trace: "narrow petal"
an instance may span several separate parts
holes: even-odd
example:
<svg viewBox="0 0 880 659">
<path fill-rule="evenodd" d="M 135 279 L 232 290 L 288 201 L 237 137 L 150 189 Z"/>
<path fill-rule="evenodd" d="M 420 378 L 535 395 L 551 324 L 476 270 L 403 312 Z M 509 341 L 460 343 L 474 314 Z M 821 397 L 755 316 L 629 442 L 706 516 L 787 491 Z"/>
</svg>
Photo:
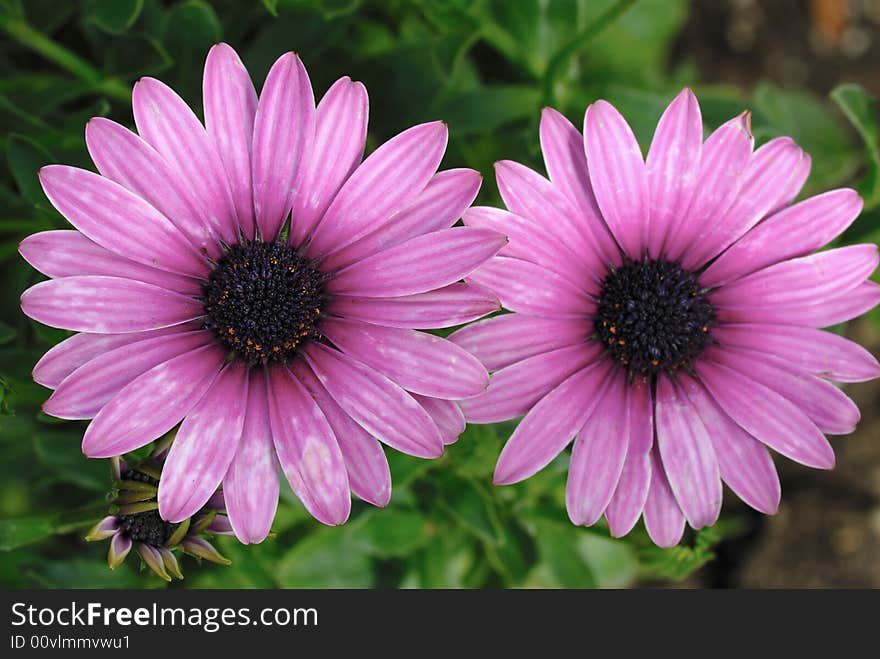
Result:
<svg viewBox="0 0 880 659">
<path fill-rule="evenodd" d="M 328 525 L 338 525 L 347 521 L 350 511 L 349 481 L 344 460 L 332 428 L 321 409 L 302 384 L 285 369 L 275 369 L 268 383 L 270 419 L 273 437 L 279 461 L 291 487 L 311 514 L 319 521 Z"/>
<path fill-rule="evenodd" d="M 392 484 L 390 469 L 381 444 L 344 411 L 321 384 L 308 366 L 300 361 L 294 365 L 295 375 L 309 391 L 323 412 L 335 435 L 345 463 L 352 492 L 364 501 L 380 507 L 386 506 L 390 502 Z"/>
<path fill-rule="evenodd" d="M 55 208 L 74 226 L 94 242 L 119 255 L 145 265 L 180 274 L 192 276 L 203 276 L 209 272 L 208 264 L 174 225 L 154 207 L 140 197 L 110 180 L 88 171 L 62 165 L 49 165 L 40 170 L 40 179 L 43 189 Z"/>
<path fill-rule="evenodd" d="M 763 443 L 796 462 L 816 468 L 829 469 L 835 465 L 834 453 L 827 439 L 798 407 L 771 389 L 744 375 L 725 366 L 704 360 L 697 364 L 696 369 L 702 381 L 722 409 L 747 432 Z"/>
<path fill-rule="evenodd" d="M 860 345 L 836 334 L 812 328 L 780 325 L 736 324 L 725 324 L 712 329 L 712 336 L 723 347 L 736 346 L 775 356 L 788 362 L 794 366 L 822 377 L 842 382 L 860 382 L 880 377 L 880 364 L 872 354 Z"/>
<path fill-rule="evenodd" d="M 291 242 L 295 245 L 301 244 L 308 238 L 341 187 L 360 162 L 363 156 L 366 141 L 369 109 L 367 90 L 361 82 L 353 82 L 346 76 L 336 81 L 327 91 L 317 106 L 314 143 L 300 170 L 292 205 Z"/>
<path fill-rule="evenodd" d="M 213 563 L 226 565 L 232 564 L 230 560 L 222 556 L 219 552 L 209 541 L 204 538 L 195 536 L 187 536 L 181 544 L 182 547 L 186 553 L 201 559 L 209 561 Z"/>
<path fill-rule="evenodd" d="M 717 459 L 722 480 L 745 502 L 757 510 L 766 514 L 773 514 L 777 511 L 781 495 L 780 482 L 772 459 L 765 446 L 750 435 L 730 418 L 718 405 L 702 385 L 687 376 L 682 376 L 683 387 L 709 432 Z"/>
<path fill-rule="evenodd" d="M 100 541 L 116 535 L 120 527 L 118 516 L 112 515 L 103 518 L 93 526 L 85 537 L 85 541 Z"/>
<path fill-rule="evenodd" d="M 233 202 L 240 226 L 245 235 L 251 239 L 254 235 L 254 222 L 251 165 L 252 140 L 257 103 L 257 95 L 249 74 L 234 49 L 227 44 L 221 43 L 211 47 L 205 63 L 203 85 L 203 103 L 207 133 L 221 159 L 228 179 Z"/>
<path fill-rule="evenodd" d="M 569 376 L 594 361 L 599 356 L 601 349 L 594 341 L 538 354 L 503 368 L 492 375 L 486 392 L 475 397 L 459 401 L 467 420 L 472 423 L 493 423 L 512 419 L 525 414 L 540 400 Z"/>
<path fill-rule="evenodd" d="M 714 262 L 709 267 L 699 278 L 705 286 L 715 287 L 779 262 L 811 253 L 828 243 L 849 227 L 862 210 L 863 202 L 857 193 L 850 189 L 838 189 L 807 199 L 770 217 L 749 232 Z"/>
<path fill-rule="evenodd" d="M 584 148 L 583 136 L 567 118 L 553 108 L 545 107 L 542 111 L 540 127 L 540 144 L 549 180 L 572 200 L 576 202 L 577 207 L 589 220 L 591 225 L 607 233 L 607 228 L 601 218 L 601 214 L 590 183 L 589 171 Z"/>
<path fill-rule="evenodd" d="M 519 482 L 533 475 L 542 469 L 560 453 L 589 418 L 596 406 L 603 402 L 610 378 L 611 366 L 607 360 L 602 360 L 574 373 L 538 402 L 526 415 L 504 447 L 497 462 L 493 478 L 494 485 L 503 485 Z"/>
<path fill-rule="evenodd" d="M 423 332 L 405 329 L 382 327 L 357 321 L 338 319 L 325 319 L 321 325 L 321 332 L 342 351 L 387 377 L 400 386 L 412 392 L 437 398 L 456 399 L 477 395 L 487 388 L 489 380 L 486 370 L 476 358 L 451 341 Z"/>
<path fill-rule="evenodd" d="M 621 537 L 629 533 L 639 519 L 645 506 L 651 481 L 651 450 L 654 440 L 653 404 L 650 384 L 643 380 L 635 380 L 629 387 L 630 438 L 625 462 L 615 491 L 605 511 L 606 517 L 612 537 Z"/>
<path fill-rule="evenodd" d="M 218 347 L 210 345 L 183 354 L 154 367 L 130 383 L 100 411 L 88 427 L 83 438 L 82 451 L 89 457 L 110 457 L 128 452 L 145 445 L 167 432 L 180 422 L 202 397 L 219 373 L 225 356 Z"/>
<path fill-rule="evenodd" d="M 326 285 L 330 293 L 368 297 L 394 297 L 426 292 L 449 285 L 468 275 L 494 255 L 506 242 L 506 237 L 493 231 L 466 227 L 459 227 L 425 234 L 369 257 L 342 270 Z"/>
<path fill-rule="evenodd" d="M 165 581 L 170 582 L 172 579 L 166 569 L 161 553 L 155 548 L 142 542 L 136 542 L 135 548 L 143 561 L 154 573 Z"/>
<path fill-rule="evenodd" d="M 576 316 L 585 318 L 595 307 L 595 303 L 583 286 L 578 286 L 568 279 L 545 267 L 519 259 L 497 256 L 490 259 L 467 277 L 467 281 L 489 289 L 495 292 L 506 309 L 516 312 L 559 318 Z"/>
<path fill-rule="evenodd" d="M 313 343 L 307 348 L 306 357 L 316 376 L 340 407 L 369 433 L 384 443 L 402 452 L 418 457 L 433 458 L 442 454 L 443 446 L 438 427 L 425 410 L 404 390 L 389 379 L 363 364 L 335 350 Z"/>
<path fill-rule="evenodd" d="M 647 234 L 650 221 L 649 191 L 646 167 L 639 145 L 627 122 L 613 106 L 601 99 L 588 107 L 584 119 L 584 143 L 587 160 L 591 173 L 591 185 L 603 217 L 617 242 L 630 257 L 636 260 L 642 258 L 647 246 Z"/>
<path fill-rule="evenodd" d="M 203 316 L 204 310 L 201 303 L 196 299 L 142 282 L 114 277 L 96 276 L 79 276 L 41 282 L 24 291 L 21 298 L 22 309 L 26 315 L 44 324 L 65 329 L 97 333 L 128 333 L 161 328 L 182 323 Z"/>
<path fill-rule="evenodd" d="M 648 153 L 646 165 L 650 202 L 651 215 L 648 230 L 648 252 L 651 258 L 659 258 L 668 233 L 686 213 L 695 191 L 699 171 L 703 137 L 702 116 L 697 98 L 690 89 L 684 88 L 665 110 L 658 124 Z"/>
<path fill-rule="evenodd" d="M 223 482 L 226 507 L 230 522 L 238 540 L 246 544 L 260 543 L 268 536 L 278 506 L 279 490 L 278 463 L 271 430 L 265 377 L 262 369 L 252 369 L 247 392 L 247 405 L 241 439 Z"/>
<path fill-rule="evenodd" d="M 576 525 L 591 526 L 601 517 L 614 493 L 621 475 L 628 449 L 631 432 L 631 421 L 629 407 L 628 384 L 623 370 L 611 374 L 603 398 L 578 434 L 574 443 L 566 488 L 566 505 L 570 519 Z"/>
<path fill-rule="evenodd" d="M 439 172 L 432 177 L 422 192 L 405 207 L 393 215 L 389 220 L 358 240 L 326 257 L 322 262 L 322 267 L 331 270 L 339 269 L 418 236 L 452 227 L 476 197 L 482 180 L 478 172 L 468 169 L 453 169 Z"/>
<path fill-rule="evenodd" d="M 155 79 L 146 77 L 140 79 L 134 86 L 132 97 L 133 114 L 139 134 L 159 152 L 170 165 L 175 175 L 182 180 L 200 205 L 206 212 L 208 219 L 216 234 L 221 236 L 230 244 L 237 239 L 238 222 L 229 183 L 221 158 L 203 125 L 185 102 L 170 87 Z"/>
<path fill-rule="evenodd" d="M 477 357 L 489 371 L 500 369 L 538 354 L 584 342 L 593 332 L 589 323 L 583 319 L 565 319 L 545 318 L 520 314 L 504 314 L 468 325 L 450 335 L 449 339 Z"/>
<path fill-rule="evenodd" d="M 494 294 L 482 287 L 460 283 L 455 283 L 428 292 L 392 298 L 373 298 L 336 296 L 331 299 L 327 309 L 330 314 L 383 326 L 418 329 L 432 329 L 456 326 L 475 320 L 500 309 L 500 302 Z"/>
<path fill-rule="evenodd" d="M 435 398 L 413 394 L 413 398 L 427 411 L 439 428 L 444 445 L 454 444 L 466 429 L 466 421 L 459 405 L 454 401 Z"/>
<path fill-rule="evenodd" d="M 777 212 L 789 205 L 800 193 L 811 172 L 811 159 L 809 155 L 802 151 L 801 158 L 793 170 L 783 190 L 781 190 L 779 200 L 775 207 L 771 209 L 768 214 L 772 214 Z"/>
<path fill-rule="evenodd" d="M 297 194 L 294 185 L 301 168 L 311 152 L 315 137 L 316 111 L 313 90 L 306 70 L 298 55 L 289 52 L 283 55 L 274 63 L 267 76 L 261 91 L 254 121 L 252 163 L 254 206 L 257 224 L 264 240 L 274 240 L 290 210 L 293 196 Z"/>
<path fill-rule="evenodd" d="M 432 122 L 413 127 L 399 134 L 375 150 L 354 172 L 339 191 L 313 234 L 309 252 L 313 256 L 320 256 L 340 249 L 356 241 L 387 221 L 420 193 L 437 170 L 446 148 L 448 133 L 446 125 L 441 122 Z"/>
<path fill-rule="evenodd" d="M 222 370 L 204 396 L 189 412 L 181 425 L 164 465 L 158 491 L 159 510 L 162 518 L 172 522 L 181 522 L 199 511 L 218 488 L 229 467 L 241 439 L 248 399 L 248 379 L 247 368 L 239 363 L 231 363 Z"/>
<path fill-rule="evenodd" d="M 693 528 L 697 529 L 714 524 L 720 512 L 722 500 L 722 490 L 718 463 L 710 437 L 710 433 L 684 391 L 667 377 L 661 375 L 658 379 L 656 394 L 656 425 L 657 443 L 667 479 L 681 510 Z"/>
<path fill-rule="evenodd" d="M 74 371 L 62 382 L 43 406 L 43 411 L 55 417 L 67 419 L 88 419 L 94 417 L 106 403 L 116 395 L 130 382 L 153 367 L 188 351 L 193 350 L 213 342 L 213 334 L 204 330 L 150 338 L 131 344 L 123 345 L 99 355 Z"/>
<path fill-rule="evenodd" d="M 107 561 L 110 569 L 115 569 L 124 562 L 132 547 L 133 543 L 129 536 L 119 533 L 111 539 L 109 548 Z"/>
<path fill-rule="evenodd" d="M 647 531 L 654 543 L 661 547 L 674 547 L 681 539 L 685 525 L 685 518 L 676 501 L 666 476 L 659 454 L 659 449 L 655 448 L 651 453 L 651 469 L 650 486 L 644 510 L 644 520 Z"/>
<path fill-rule="evenodd" d="M 680 260 L 686 255 L 689 247 L 698 246 L 711 237 L 717 229 L 718 219 L 723 216 L 739 194 L 751 156 L 754 141 L 750 129 L 750 115 L 745 113 L 725 123 L 710 135 L 703 145 L 701 153 L 700 170 L 694 195 L 687 213 L 680 218 L 676 225 L 669 228 L 664 245 L 664 255 L 669 260 Z"/>
</svg>

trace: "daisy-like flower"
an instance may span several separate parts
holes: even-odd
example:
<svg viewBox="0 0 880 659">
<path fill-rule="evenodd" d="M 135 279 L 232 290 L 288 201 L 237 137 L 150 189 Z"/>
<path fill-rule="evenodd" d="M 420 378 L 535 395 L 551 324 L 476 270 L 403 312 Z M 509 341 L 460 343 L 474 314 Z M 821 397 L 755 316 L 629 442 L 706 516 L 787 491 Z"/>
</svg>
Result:
<svg viewBox="0 0 880 659">
<path fill-rule="evenodd" d="M 720 512 L 723 481 L 744 501 L 763 513 L 774 514 L 780 501 L 780 484 L 768 448 L 800 463 L 825 470 L 834 466 L 834 454 L 825 434 L 851 433 L 859 419 L 858 407 L 831 382 L 863 381 L 880 375 L 879 362 L 859 345 L 820 328 L 848 321 L 880 302 L 880 286 L 866 280 L 879 264 L 875 245 L 859 245 L 810 254 L 839 235 L 858 216 L 863 202 L 853 190 L 837 189 L 789 206 L 807 178 L 811 159 L 788 137 L 774 139 L 754 151 L 748 112 L 718 127 L 704 142 L 699 102 L 687 88 L 670 104 L 658 124 L 646 161 L 628 124 L 610 103 L 599 101 L 587 108 L 583 136 L 558 112 L 546 108 L 541 119 L 541 145 L 550 181 L 514 161 L 496 163 L 498 186 L 509 211 L 474 207 L 464 214 L 465 225 L 504 231 L 511 242 L 467 280 L 493 289 L 511 313 L 472 324 L 450 337 L 482 360 L 492 374 L 489 390 L 462 403 L 468 421 L 489 423 L 526 415 L 500 454 L 493 480 L 499 485 L 521 481 L 543 468 L 574 439 L 566 491 L 567 510 L 574 524 L 591 526 L 604 514 L 614 537 L 628 533 L 642 514 L 651 539 L 663 547 L 678 543 L 686 521 L 695 529 L 714 524 Z"/>
<path fill-rule="evenodd" d="M 321 523 L 342 524 L 350 513 L 350 492 L 379 507 L 389 502 L 391 481 L 381 442 L 410 455 L 433 459 L 464 430 L 464 419 L 453 400 L 484 391 L 489 377 L 481 363 L 454 343 L 419 330 L 462 324 L 499 308 L 493 294 L 459 281 L 501 248 L 505 237 L 486 229 L 452 226 L 476 196 L 481 180 L 475 170 L 437 171 L 447 143 L 447 126 L 439 122 L 418 125 L 394 137 L 361 162 L 367 131 L 368 98 L 364 86 L 345 77 L 333 84 L 316 107 L 307 72 L 296 54 L 285 54 L 273 65 L 258 97 L 242 63 L 230 47 L 220 43 L 207 56 L 204 79 L 205 127 L 181 98 L 157 79 L 143 78 L 133 88 L 133 109 L 138 135 L 107 119 L 95 118 L 86 127 L 86 144 L 100 174 L 66 166 L 43 167 L 39 177 L 48 198 L 76 229 L 31 235 L 19 247 L 23 257 L 52 280 L 36 284 L 22 295 L 23 312 L 46 325 L 81 332 L 50 350 L 34 368 L 34 380 L 55 390 L 43 407 L 48 414 L 65 419 L 92 419 L 82 442 L 85 455 L 104 458 L 134 450 L 180 425 L 158 491 L 159 513 L 174 524 L 196 513 L 222 482 L 232 527 L 242 542 L 260 542 L 269 532 L 279 493 L 278 463 L 303 504 Z"/>
<path fill-rule="evenodd" d="M 228 518 L 223 514 L 224 506 L 222 493 L 217 491 L 197 514 L 178 523 L 167 522 L 159 515 L 157 497 L 163 464 L 167 453 L 167 445 L 160 443 L 147 459 L 129 467 L 123 458 L 111 458 L 111 469 L 115 488 L 111 514 L 98 522 L 84 538 L 89 542 L 110 539 L 107 561 L 110 568 L 114 569 L 123 563 L 133 547 L 144 563 L 158 576 L 166 581 L 184 578 L 179 563 L 174 553 L 178 548 L 190 555 L 216 563 L 226 565 L 230 564 L 203 535 L 232 535 L 232 530 Z"/>
</svg>

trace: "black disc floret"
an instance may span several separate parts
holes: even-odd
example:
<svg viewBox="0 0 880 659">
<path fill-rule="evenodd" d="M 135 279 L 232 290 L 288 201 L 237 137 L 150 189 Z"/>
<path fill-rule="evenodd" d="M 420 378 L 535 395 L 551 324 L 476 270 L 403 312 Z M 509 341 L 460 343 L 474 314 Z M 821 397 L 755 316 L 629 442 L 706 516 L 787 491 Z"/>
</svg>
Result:
<svg viewBox="0 0 880 659">
<path fill-rule="evenodd" d="M 235 355 L 249 364 L 271 361 L 288 362 L 307 341 L 321 338 L 317 326 L 325 300 L 324 287 L 325 277 L 312 262 L 300 255 L 288 244 L 246 240 L 229 248 L 218 261 L 204 288 L 205 326 L 214 332 L 223 344 L 234 351 Z"/>
<path fill-rule="evenodd" d="M 122 530 L 130 537 L 132 541 L 141 542 L 154 547 L 162 546 L 171 537 L 178 525 L 167 522 L 160 517 L 158 510 L 154 509 L 144 512 L 122 515 L 119 518 Z"/>
<path fill-rule="evenodd" d="M 662 371 L 670 372 L 686 366 L 710 344 L 710 331 L 715 318 L 714 311 L 699 282 L 696 274 L 683 269 L 677 263 L 655 260 L 627 261 L 618 268 L 611 270 L 602 283 L 594 325 L 597 336 L 614 359 L 627 369 L 630 376 L 648 377 Z"/>
</svg>

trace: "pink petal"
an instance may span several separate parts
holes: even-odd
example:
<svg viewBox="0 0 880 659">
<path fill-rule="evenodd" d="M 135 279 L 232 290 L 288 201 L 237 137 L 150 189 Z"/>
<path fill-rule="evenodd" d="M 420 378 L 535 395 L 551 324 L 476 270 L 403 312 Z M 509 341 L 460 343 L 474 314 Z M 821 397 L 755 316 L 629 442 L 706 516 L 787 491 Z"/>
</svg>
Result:
<svg viewBox="0 0 880 659">
<path fill-rule="evenodd" d="M 712 329 L 712 337 L 720 343 L 721 347 L 737 346 L 764 353 L 784 360 L 797 367 L 819 376 L 843 382 L 860 382 L 880 377 L 880 365 L 875 357 L 860 345 L 836 334 L 812 328 L 780 325 L 736 324 L 724 324 Z"/>
<path fill-rule="evenodd" d="M 780 482 L 772 459 L 765 446 L 756 440 L 724 413 L 703 386 L 686 375 L 681 375 L 681 381 L 686 392 L 709 432 L 717 459 L 722 480 L 745 502 L 757 510 L 766 514 L 776 514 L 781 495 Z"/>
<path fill-rule="evenodd" d="M 381 444 L 347 414 L 334 400 L 305 363 L 299 361 L 294 364 L 296 376 L 309 391 L 323 412 L 335 435 L 345 463 L 352 492 L 364 501 L 380 507 L 386 506 L 390 500 L 392 487 L 390 469 Z"/>
<path fill-rule="evenodd" d="M 605 512 L 612 537 L 622 537 L 632 529 L 644 509 L 651 481 L 651 449 L 654 441 L 653 402 L 651 396 L 651 385 L 647 381 L 638 379 L 629 385 L 628 400 L 630 419 L 630 435 L 626 458 L 617 486 Z"/>
<path fill-rule="evenodd" d="M 450 341 L 427 333 L 413 330 L 383 327 L 350 320 L 336 319 L 325 319 L 321 325 L 321 332 L 340 350 L 387 377 L 400 386 L 415 393 L 439 398 L 454 399 L 473 396 L 485 390 L 489 381 L 488 373 L 479 361 L 469 353 Z"/>
<path fill-rule="evenodd" d="M 690 89 L 684 88 L 665 110 L 658 124 L 648 153 L 646 165 L 650 202 L 650 222 L 648 228 L 648 251 L 651 257 L 656 259 L 661 255 L 664 243 L 669 232 L 687 212 L 695 190 L 699 171 L 703 137 L 702 118 L 698 100 Z"/>
<path fill-rule="evenodd" d="M 722 217 L 740 193 L 746 170 L 750 161 L 754 141 L 750 131 L 750 114 L 744 113 L 725 123 L 710 135 L 702 147 L 700 170 L 694 195 L 687 213 L 679 218 L 678 223 L 668 231 L 664 249 L 665 258 L 674 261 L 681 260 L 692 246 L 699 246 L 713 235 L 717 228 L 718 217 Z"/>
<path fill-rule="evenodd" d="M 413 394 L 413 398 L 427 411 L 439 428 L 444 445 L 454 444 L 466 429 L 466 421 L 459 405 L 455 401 L 446 400 Z"/>
<path fill-rule="evenodd" d="M 262 369 L 251 369 L 247 393 L 246 409 L 241 438 L 223 481 L 224 499 L 229 520 L 238 540 L 246 544 L 260 543 L 268 536 L 277 508 L 279 497 L 278 463 L 271 430 L 265 376 Z"/>
<path fill-rule="evenodd" d="M 433 176 L 421 193 L 388 221 L 353 243 L 327 256 L 322 262 L 322 267 L 329 270 L 340 269 L 379 252 L 421 235 L 452 227 L 476 197 L 482 179 L 478 172 L 468 169 L 453 169 L 439 172 Z"/>
<path fill-rule="evenodd" d="M 657 443 L 667 479 L 679 506 L 692 527 L 697 529 L 714 524 L 720 512 L 722 499 L 722 491 L 719 468 L 710 437 L 710 432 L 703 423 L 696 409 L 680 386 L 675 385 L 667 376 L 660 376 L 657 382 L 655 415 Z"/>
<path fill-rule="evenodd" d="M 295 194 L 292 201 L 291 243 L 299 246 L 308 238 L 341 187 L 363 158 L 366 139 L 369 110 L 367 90 L 360 82 L 353 82 L 347 76 L 336 81 L 327 91 L 318 105 L 316 113 L 314 142 L 299 171 Z"/>
<path fill-rule="evenodd" d="M 330 314 L 384 326 L 419 329 L 431 329 L 449 327 L 466 323 L 498 310 L 501 306 L 498 300 L 488 289 L 463 283 L 455 283 L 428 292 L 392 298 L 372 298 L 336 296 L 331 299 L 327 309 Z"/>
<path fill-rule="evenodd" d="M 212 47 L 205 62 L 203 85 L 203 101 L 207 133 L 221 159 L 228 179 L 233 202 L 239 223 L 245 235 L 251 239 L 254 235 L 254 222 L 251 165 L 252 140 L 257 103 L 257 95 L 250 77 L 235 50 L 225 43 L 219 43 Z"/>
<path fill-rule="evenodd" d="M 420 193 L 437 170 L 446 148 L 447 128 L 442 122 L 432 122 L 413 127 L 399 134 L 375 150 L 354 172 L 339 191 L 314 232 L 309 252 L 314 257 L 341 249 L 359 239 L 386 222 Z"/>
<path fill-rule="evenodd" d="M 834 466 L 834 453 L 827 439 L 798 407 L 771 389 L 744 375 L 725 366 L 704 360 L 695 366 L 702 381 L 722 409 L 747 432 L 763 443 L 789 458 L 807 466 L 829 469 Z"/>
<path fill-rule="evenodd" d="M 111 540 L 108 552 L 108 564 L 111 569 L 115 569 L 124 562 L 132 547 L 133 543 L 130 537 L 121 533 L 117 533 Z"/>
<path fill-rule="evenodd" d="M 489 289 L 498 295 L 503 307 L 515 312 L 560 318 L 576 316 L 585 318 L 595 307 L 595 303 L 583 286 L 578 286 L 565 277 L 543 266 L 519 259 L 497 256 L 490 259 L 467 277 L 467 281 Z"/>
<path fill-rule="evenodd" d="M 627 453 L 631 431 L 628 397 L 628 384 L 623 370 L 609 374 L 609 382 L 600 402 L 595 406 L 595 410 L 578 433 L 574 443 L 565 494 L 568 513 L 572 522 L 577 525 L 591 526 L 601 517 L 614 493 L 621 475 Z"/>
<path fill-rule="evenodd" d="M 518 314 L 504 314 L 468 325 L 450 335 L 449 339 L 477 357 L 489 371 L 493 371 L 538 354 L 583 342 L 593 333 L 589 323 L 583 319 L 558 319 Z"/>
<path fill-rule="evenodd" d="M 133 114 L 139 134 L 163 156 L 176 176 L 180 178 L 200 205 L 206 212 L 208 219 L 216 234 L 221 236 L 230 244 L 237 239 L 238 222 L 229 183 L 220 156 L 202 124 L 186 103 L 170 87 L 155 79 L 146 77 L 140 79 L 134 86 L 132 100 Z"/>
<path fill-rule="evenodd" d="M 210 387 L 221 368 L 225 354 L 213 344 L 180 355 L 156 366 L 130 383 L 99 412 L 87 428 L 83 440 L 82 451 L 89 457 L 110 457 L 123 454 L 145 445 L 167 432 L 184 418 Z"/>
<path fill-rule="evenodd" d="M 601 360 L 574 373 L 544 397 L 528 412 L 504 447 L 496 465 L 493 481 L 497 486 L 519 482 L 537 473 L 553 460 L 566 446 L 589 418 L 596 406 L 602 402 L 610 380 L 611 364 L 606 360 Z"/>
<path fill-rule="evenodd" d="M 291 208 L 292 199 L 297 193 L 294 183 L 311 151 L 315 138 L 316 112 L 312 86 L 305 68 L 298 55 L 287 52 L 274 63 L 267 76 L 261 92 L 254 122 L 252 156 L 252 170 L 254 205 L 257 224 L 264 240 L 274 240 Z"/>
<path fill-rule="evenodd" d="M 123 278 L 98 276 L 78 276 L 40 282 L 25 291 L 21 297 L 22 310 L 28 316 L 44 324 L 65 329 L 98 333 L 126 333 L 160 328 L 178 324 L 204 315 L 202 304 L 196 299 L 149 284 Z"/>
<path fill-rule="evenodd" d="M 770 217 L 749 232 L 720 257 L 699 277 L 704 286 L 714 287 L 728 282 L 784 260 L 809 254 L 828 243 L 849 227 L 862 210 L 863 202 L 856 192 L 850 189 L 838 189 L 807 199 Z"/>
<path fill-rule="evenodd" d="M 40 179 L 43 189 L 55 208 L 88 238 L 110 251 L 143 264 L 171 272 L 192 276 L 207 275 L 208 265 L 176 227 L 163 215 L 140 197 L 108 179 L 88 171 L 62 165 L 49 165 L 40 170 Z"/>
<path fill-rule="evenodd" d="M 798 196 L 809 176 L 811 169 L 811 159 L 809 155 L 802 151 L 801 158 L 797 164 L 793 169 L 791 175 L 786 183 L 784 188 L 780 192 L 780 197 L 778 203 L 769 211 L 768 215 L 775 213 L 786 207 L 788 204 Z"/>
<path fill-rule="evenodd" d="M 647 246 L 647 234 L 650 221 L 649 189 L 645 163 L 638 143 L 626 121 L 614 107 L 601 99 L 588 107 L 584 119 L 584 143 L 587 160 L 591 174 L 591 185 L 603 217 L 617 242 L 630 257 L 637 260 L 643 256 Z"/>
<path fill-rule="evenodd" d="M 176 292 L 197 296 L 202 293 L 202 283 L 197 279 L 171 273 L 121 257 L 93 242 L 76 230 L 54 230 L 33 234 L 24 239 L 19 246 L 19 252 L 31 265 L 42 273 L 53 278 L 87 275 L 116 276 L 148 283 Z"/>
<path fill-rule="evenodd" d="M 576 204 L 581 213 L 589 220 L 592 227 L 605 232 L 608 245 L 614 245 L 605 225 L 591 186 L 584 146 L 583 136 L 567 118 L 553 108 L 546 107 L 542 110 L 540 126 L 540 144 L 549 180 Z"/>
<path fill-rule="evenodd" d="M 603 349 L 596 342 L 587 342 L 538 354 L 503 368 L 492 375 L 486 392 L 475 397 L 459 401 L 466 418 L 470 423 L 493 423 L 508 420 L 525 414 L 540 400 L 564 380 L 597 359 Z"/>
<path fill-rule="evenodd" d="M 275 369 L 268 384 L 271 429 L 279 461 L 291 487 L 311 514 L 319 521 L 328 525 L 339 525 L 347 521 L 350 511 L 349 481 L 343 457 L 334 432 L 321 409 L 301 383 L 287 369 Z"/>
<path fill-rule="evenodd" d="M 659 455 L 659 449 L 651 450 L 651 468 L 650 487 L 644 510 L 644 520 L 647 531 L 654 543 L 661 547 L 671 547 L 676 545 L 681 539 L 684 530 L 685 520 L 671 489 Z"/>
<path fill-rule="evenodd" d="M 402 452 L 418 457 L 433 458 L 442 454 L 443 448 L 439 430 L 429 415 L 413 398 L 394 382 L 363 364 L 339 352 L 313 342 L 307 348 L 306 357 L 316 376 L 338 405 L 369 433 L 384 443 Z"/>
<path fill-rule="evenodd" d="M 62 381 L 57 389 L 43 405 L 43 411 L 55 417 L 67 419 L 91 419 L 130 382 L 152 368 L 174 357 L 213 342 L 215 337 L 209 332 L 201 330 L 168 336 L 154 336 L 132 344 L 126 344 L 103 353 L 78 368 Z"/>
<path fill-rule="evenodd" d="M 446 286 L 468 275 L 496 253 L 507 242 L 504 236 L 492 231 L 467 227 L 459 227 L 425 234 L 373 255 L 340 271 L 326 286 L 330 293 L 368 297 L 393 297 L 425 292 Z"/>
<path fill-rule="evenodd" d="M 171 522 L 181 522 L 199 511 L 218 488 L 232 461 L 242 436 L 248 399 L 248 368 L 236 362 L 228 365 L 221 371 L 205 395 L 187 414 L 177 433 L 163 468 L 158 494 L 160 516 Z"/>
</svg>

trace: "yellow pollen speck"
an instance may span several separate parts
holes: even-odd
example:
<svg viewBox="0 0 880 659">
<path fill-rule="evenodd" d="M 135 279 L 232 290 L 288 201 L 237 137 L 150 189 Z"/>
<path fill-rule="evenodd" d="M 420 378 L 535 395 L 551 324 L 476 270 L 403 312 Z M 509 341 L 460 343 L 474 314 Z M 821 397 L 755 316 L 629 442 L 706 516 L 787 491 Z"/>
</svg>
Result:
<svg viewBox="0 0 880 659">
<path fill-rule="evenodd" d="M 651 362 L 652 365 L 655 366 L 659 365 L 659 360 L 655 359 L 652 359 Z"/>
<path fill-rule="evenodd" d="M 612 334 L 616 334 L 616 328 L 615 326 L 611 326 L 609 329 L 609 330 Z"/>
</svg>

